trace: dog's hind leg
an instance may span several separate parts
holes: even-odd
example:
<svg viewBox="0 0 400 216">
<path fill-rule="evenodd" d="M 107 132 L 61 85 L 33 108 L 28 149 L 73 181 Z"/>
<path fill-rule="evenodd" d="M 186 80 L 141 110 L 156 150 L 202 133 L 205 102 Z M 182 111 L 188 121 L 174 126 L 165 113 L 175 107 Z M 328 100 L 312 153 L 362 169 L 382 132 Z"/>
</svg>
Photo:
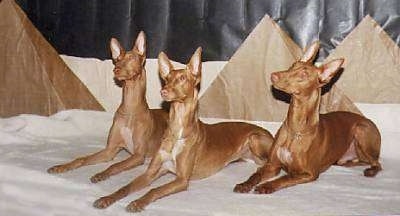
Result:
<svg viewBox="0 0 400 216">
<path fill-rule="evenodd" d="M 379 163 L 379 159 L 381 143 L 381 137 L 379 132 L 375 124 L 368 120 L 369 121 L 364 121 L 357 124 L 357 125 L 354 129 L 354 136 L 356 141 L 355 146 L 358 158 L 360 162 L 364 162 L 370 165 L 370 167 L 364 170 L 364 176 L 369 177 L 374 177 L 382 168 L 381 164 Z"/>
<path fill-rule="evenodd" d="M 248 158 L 254 160 L 257 164 L 262 165 L 267 161 L 270 152 L 272 148 L 273 140 L 273 139 L 272 135 L 264 133 L 255 133 L 251 135 L 250 135 L 247 141 L 249 150 L 250 150 L 249 155 L 246 155 Z"/>
</svg>

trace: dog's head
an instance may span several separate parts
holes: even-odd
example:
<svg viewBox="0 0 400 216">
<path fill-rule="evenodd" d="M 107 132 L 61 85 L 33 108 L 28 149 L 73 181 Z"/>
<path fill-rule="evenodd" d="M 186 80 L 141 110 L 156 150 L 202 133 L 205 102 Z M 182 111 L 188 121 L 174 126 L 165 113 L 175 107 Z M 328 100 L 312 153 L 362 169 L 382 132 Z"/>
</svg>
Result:
<svg viewBox="0 0 400 216">
<path fill-rule="evenodd" d="M 323 86 L 328 83 L 337 72 L 340 68 L 344 61 L 344 59 L 336 59 L 329 62 L 319 67 L 315 66 L 313 63 L 314 59 L 318 52 L 319 48 L 319 42 L 314 42 L 306 51 L 304 55 L 297 61 L 287 70 L 283 71 L 275 72 L 271 74 L 271 80 L 274 87 L 287 93 L 293 95 L 308 95 L 314 90 Z"/>
<path fill-rule="evenodd" d="M 110 48 L 112 56 L 114 67 L 113 71 L 115 79 L 119 80 L 119 81 L 136 79 L 144 71 L 143 68 L 145 63 L 146 57 L 146 40 L 145 35 L 143 31 L 141 31 L 136 39 L 134 46 L 131 50 L 127 51 L 121 46 L 117 39 L 112 38 L 110 42 Z"/>
<path fill-rule="evenodd" d="M 160 76 L 161 76 L 165 83 L 161 91 L 161 95 L 165 101 L 178 101 L 182 102 L 189 98 L 193 97 L 195 89 L 200 82 L 201 78 L 201 54 L 202 50 L 200 46 L 194 53 L 191 58 L 189 62 L 184 69 L 174 69 L 170 61 L 165 53 L 161 52 L 158 57 L 159 69 Z"/>
</svg>

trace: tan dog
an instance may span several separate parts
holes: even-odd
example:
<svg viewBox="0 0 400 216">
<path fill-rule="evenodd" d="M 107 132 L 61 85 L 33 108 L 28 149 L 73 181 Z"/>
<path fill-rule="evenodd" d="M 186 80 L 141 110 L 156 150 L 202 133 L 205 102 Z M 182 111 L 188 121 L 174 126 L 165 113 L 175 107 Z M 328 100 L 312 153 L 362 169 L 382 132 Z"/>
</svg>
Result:
<svg viewBox="0 0 400 216">
<path fill-rule="evenodd" d="M 201 74 L 201 48 L 198 48 L 185 69 L 174 70 L 168 58 L 164 53 L 160 53 L 159 58 L 160 73 L 165 82 L 161 94 L 164 99 L 171 102 L 169 117 L 169 126 L 165 133 L 159 152 L 152 160 L 146 172 L 124 187 L 110 195 L 97 200 L 93 205 L 98 208 L 105 208 L 120 199 L 147 186 L 153 181 L 169 171 L 176 174 L 176 179 L 169 183 L 151 190 L 146 194 L 128 205 L 127 210 L 135 212 L 143 210 L 145 206 L 154 201 L 165 196 L 182 191 L 187 189 L 190 180 L 204 178 L 214 174 L 231 162 L 244 158 L 253 159 L 257 162 L 262 162 L 266 159 L 273 141 L 272 135 L 267 131 L 257 126 L 251 124 L 236 122 L 212 124 L 212 125 L 202 123 L 198 118 L 198 91 L 197 87 L 200 82 Z"/>
<path fill-rule="evenodd" d="M 132 156 L 125 160 L 111 166 L 104 171 L 93 176 L 90 180 L 94 183 L 105 179 L 120 172 L 137 166 L 143 163 L 146 156 L 152 157 L 157 151 L 160 145 L 162 136 L 165 129 L 167 127 L 168 113 L 162 110 L 150 110 L 145 97 L 146 87 L 146 72 L 144 68 L 146 57 L 146 41 L 144 32 L 140 32 L 132 50 L 126 52 L 116 39 L 112 38 L 110 44 L 111 51 L 114 65 L 114 74 L 116 79 L 122 82 L 123 88 L 123 95 L 121 104 L 115 113 L 113 123 L 109 133 L 107 144 L 106 148 L 96 153 L 76 159 L 68 163 L 52 167 L 47 171 L 50 173 L 60 173 L 87 165 L 95 164 L 112 160 L 121 149 L 127 150 Z"/>
<path fill-rule="evenodd" d="M 255 188 L 255 193 L 269 193 L 298 184 L 316 180 L 320 174 L 334 164 L 348 166 L 368 164 L 372 167 L 364 170 L 364 175 L 368 177 L 375 176 L 382 168 L 378 161 L 380 153 L 380 133 L 373 122 L 360 115 L 348 112 L 333 112 L 326 114 L 320 114 L 319 109 L 321 94 L 321 87 L 328 83 L 340 68 L 344 60 L 340 59 L 334 60 L 320 67 L 315 67 L 312 63 L 319 49 L 318 41 L 310 46 L 300 61 L 295 62 L 287 71 L 275 72 L 270 76 L 274 87 L 292 95 L 286 120 L 277 133 L 269 162 L 262 167 L 245 182 L 236 186 L 234 192 L 249 192 L 255 185 L 278 175 L 281 169 L 285 170 L 287 174 L 274 180 L 262 184 Z"/>
</svg>

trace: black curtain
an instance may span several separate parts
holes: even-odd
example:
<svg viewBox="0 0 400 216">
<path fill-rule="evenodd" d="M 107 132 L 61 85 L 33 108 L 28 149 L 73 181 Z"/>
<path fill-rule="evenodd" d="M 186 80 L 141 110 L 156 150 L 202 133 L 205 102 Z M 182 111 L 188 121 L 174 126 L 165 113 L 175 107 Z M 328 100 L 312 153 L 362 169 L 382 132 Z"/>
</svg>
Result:
<svg viewBox="0 0 400 216">
<path fill-rule="evenodd" d="M 84 57 L 110 58 L 108 43 L 111 37 L 116 37 L 126 48 L 132 46 L 132 42 L 140 30 L 144 30 L 148 40 L 148 57 L 155 58 L 160 51 L 164 51 L 174 60 L 186 62 L 197 46 L 203 46 L 203 60 L 228 60 L 265 14 L 271 16 L 302 48 L 318 38 L 321 42 L 322 46 L 319 58 L 323 59 L 368 13 L 377 21 L 396 43 L 400 45 L 400 0 L 353 0 L 349 1 L 335 0 L 187 0 L 16 0 L 20 5 L 34 24 L 54 47 L 62 54 Z"/>
</svg>

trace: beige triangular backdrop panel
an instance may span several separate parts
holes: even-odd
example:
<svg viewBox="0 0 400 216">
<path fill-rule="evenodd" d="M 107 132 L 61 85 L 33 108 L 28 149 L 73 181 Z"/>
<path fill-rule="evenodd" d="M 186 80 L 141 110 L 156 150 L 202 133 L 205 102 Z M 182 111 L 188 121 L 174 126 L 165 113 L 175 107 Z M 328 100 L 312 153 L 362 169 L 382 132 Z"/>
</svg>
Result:
<svg viewBox="0 0 400 216">
<path fill-rule="evenodd" d="M 284 102 L 274 99 L 270 92 L 270 83 L 268 75 L 271 71 L 283 70 L 292 64 L 295 60 L 301 56 L 301 50 L 277 25 L 269 16 L 265 16 L 254 29 L 228 62 L 220 73 L 200 99 L 200 115 L 203 117 L 213 117 L 231 119 L 264 120 L 280 120 L 285 114 L 285 110 L 287 106 Z"/>
<path fill-rule="evenodd" d="M 0 2 L 0 24 L 1 28 L 0 35 L 0 117 L 12 116 L 22 113 L 31 113 L 43 115 L 49 115 L 64 109 L 71 109 L 76 108 L 83 109 L 104 110 L 82 82 L 76 77 L 59 56 L 56 51 L 33 25 L 18 5 L 12 0 L 4 0 Z"/>
<path fill-rule="evenodd" d="M 400 103 L 400 49 L 396 44 L 379 25 L 379 24 L 368 15 L 353 30 L 336 48 L 327 58 L 325 62 L 341 57 L 345 58 L 344 66 L 344 71 L 341 75 L 336 84 L 351 100 L 363 103 Z"/>
<path fill-rule="evenodd" d="M 211 85 L 200 99 L 200 116 L 206 117 L 233 119 L 276 121 L 282 121 L 285 117 L 287 112 L 288 104 L 275 98 L 272 93 L 271 88 L 270 74 L 275 71 L 286 70 L 294 62 L 301 57 L 302 51 L 300 47 L 294 43 L 291 39 L 269 16 L 265 16 L 250 34 L 226 65 Z M 329 92 L 323 96 L 323 102 L 320 107 L 324 111 L 332 111 L 336 110 L 349 111 L 359 113 L 359 111 L 353 103 L 337 88 L 333 87 Z"/>
</svg>

